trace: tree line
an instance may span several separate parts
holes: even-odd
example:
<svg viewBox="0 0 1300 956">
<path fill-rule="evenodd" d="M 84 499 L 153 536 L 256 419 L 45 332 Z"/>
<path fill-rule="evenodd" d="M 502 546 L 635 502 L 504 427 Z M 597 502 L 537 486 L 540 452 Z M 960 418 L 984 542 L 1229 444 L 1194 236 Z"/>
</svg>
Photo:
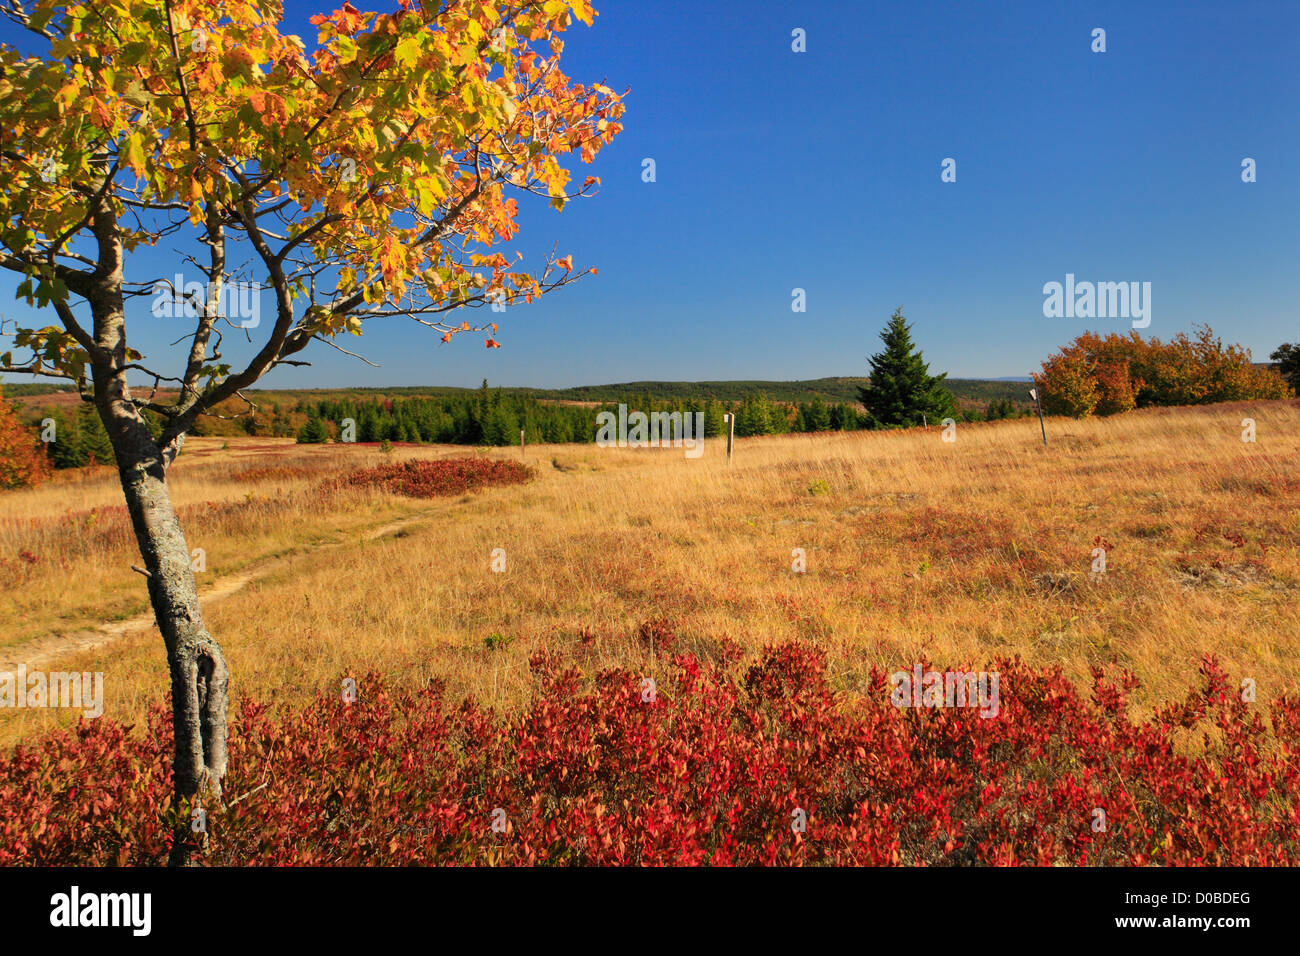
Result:
<svg viewBox="0 0 1300 956">
<path fill-rule="evenodd" d="M 775 434 L 899 428 L 942 423 L 946 417 L 966 421 L 996 420 L 1027 414 L 1007 399 L 992 400 L 983 408 L 962 408 L 953 393 L 943 385 L 946 375 L 933 375 L 910 335 L 910 325 L 897 309 L 880 335 L 885 347 L 870 359 L 870 382 L 859 390 L 860 405 L 812 400 L 808 402 L 775 402 L 759 391 L 733 403 L 698 397 L 682 401 L 654 400 L 647 394 L 629 396 L 625 403 L 630 411 L 702 414 L 705 439 L 726 434 L 725 414 L 735 415 L 734 430 L 738 438 Z M 486 380 L 473 396 L 416 397 L 393 400 L 323 399 L 307 405 L 308 420 L 298 432 L 298 442 L 315 443 L 346 438 L 344 424 L 351 422 L 351 439 L 360 442 L 430 442 L 450 444 L 518 446 L 522 429 L 530 441 L 546 443 L 595 442 L 597 414 L 602 411 L 616 412 L 618 404 L 563 404 L 490 389 Z"/>
<path fill-rule="evenodd" d="M 297 434 L 303 444 L 347 439 L 346 428 L 356 442 L 428 442 L 448 444 L 503 446 L 518 445 L 522 429 L 528 441 L 544 443 L 594 443 L 597 431 L 596 418 L 601 411 L 617 412 L 618 403 L 556 403 L 490 388 L 486 380 L 474 395 L 372 399 L 326 399 L 304 403 L 307 420 Z M 817 401 L 798 404 L 779 403 L 757 393 L 739 402 L 721 402 L 713 399 L 667 400 L 632 394 L 623 402 L 631 411 L 703 414 L 704 438 L 722 436 L 726 431 L 725 413 L 736 414 L 735 434 L 743 437 L 799 431 L 826 431 L 865 427 L 852 405 Z"/>
<path fill-rule="evenodd" d="M 1277 368 L 1254 366 L 1245 348 L 1224 344 L 1206 325 L 1190 337 L 1183 332 L 1166 342 L 1137 335 L 1084 333 L 1047 359 L 1034 379 L 1047 414 L 1072 416 L 1109 415 L 1140 407 L 1283 398 L 1300 389 L 1300 345 L 1284 344 L 1272 353 Z M 486 379 L 478 390 L 426 397 L 302 399 L 288 407 L 276 400 L 241 421 L 248 435 L 295 436 L 302 444 L 341 440 L 500 446 L 518 446 L 522 429 L 530 443 L 594 443 L 599 411 L 617 412 L 618 404 L 549 401 L 488 386 Z M 726 435 L 725 414 L 734 414 L 736 436 L 902 428 L 941 423 L 946 418 L 968 422 L 1012 418 L 1031 413 L 1006 399 L 994 399 L 982 407 L 962 407 L 944 384 L 946 374 L 933 375 L 911 336 L 911 327 L 897 310 L 880 334 L 884 348 L 869 358 L 869 382 L 858 393 L 859 403 L 777 401 L 758 391 L 734 402 L 700 397 L 677 400 L 630 394 L 624 401 L 630 411 L 702 413 L 706 439 Z M 71 410 L 49 408 L 36 423 L 25 426 L 0 394 L 0 488 L 34 483 L 55 469 L 115 464 L 112 444 L 97 411 L 87 402 Z M 156 436 L 162 423 L 147 410 L 143 418 Z"/>
</svg>

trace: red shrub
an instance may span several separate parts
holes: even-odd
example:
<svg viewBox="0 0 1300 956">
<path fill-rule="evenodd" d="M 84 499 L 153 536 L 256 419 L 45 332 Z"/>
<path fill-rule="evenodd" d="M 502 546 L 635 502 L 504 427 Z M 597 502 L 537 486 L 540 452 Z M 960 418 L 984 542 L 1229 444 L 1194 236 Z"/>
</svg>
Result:
<svg viewBox="0 0 1300 956">
<path fill-rule="evenodd" d="M 388 492 L 416 497 L 436 497 L 460 494 L 485 486 L 523 483 L 531 478 L 532 471 L 521 463 L 485 458 L 453 458 L 432 460 L 413 460 L 356 471 L 330 483 L 335 487 L 374 487 Z"/>
<path fill-rule="evenodd" d="M 414 692 L 391 692 L 373 675 L 359 681 L 359 700 L 346 706 L 337 694 L 283 715 L 246 700 L 234 718 L 226 808 L 209 808 L 207 862 L 218 864 L 1203 864 L 1295 864 L 1300 861 L 1299 701 L 1282 697 L 1266 719 L 1242 702 L 1213 658 L 1202 667 L 1203 686 L 1140 722 L 1125 716 L 1132 675 L 1097 670 L 1091 699 L 1083 698 L 1058 671 L 1034 671 L 1018 660 L 999 661 L 1001 714 L 986 720 L 974 709 L 900 709 L 890 704 L 885 673 L 873 671 L 870 695 L 844 699 L 830 690 L 818 651 L 786 644 L 742 672 L 679 654 L 659 677 L 659 694 L 645 698 L 640 674 L 616 669 L 588 679 L 554 651 L 534 655 L 535 697 L 514 715 L 448 702 L 439 683 Z M 170 725 L 159 708 L 146 735 L 131 735 L 105 718 L 0 757 L 0 864 L 141 864 L 166 858 Z M 1200 733 L 1204 752 L 1182 756 L 1183 744 Z M 1093 830 L 1098 808 L 1105 811 L 1105 829 Z"/>
</svg>

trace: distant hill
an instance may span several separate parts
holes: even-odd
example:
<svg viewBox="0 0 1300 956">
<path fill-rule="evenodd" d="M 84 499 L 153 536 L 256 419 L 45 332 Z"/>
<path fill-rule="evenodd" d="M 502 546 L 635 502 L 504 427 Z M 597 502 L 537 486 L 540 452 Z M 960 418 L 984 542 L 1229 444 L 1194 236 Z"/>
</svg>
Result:
<svg viewBox="0 0 1300 956">
<path fill-rule="evenodd" d="M 17 397 L 52 394 L 62 392 L 76 392 L 76 387 L 71 384 L 61 384 L 37 382 L 33 383 L 14 383 L 0 382 L 0 392 L 9 397 Z"/>
<path fill-rule="evenodd" d="M 604 402 L 624 400 L 629 396 L 647 395 L 655 399 L 712 398 L 721 401 L 740 401 L 751 395 L 762 394 L 772 400 L 791 403 L 812 401 L 816 397 L 828 402 L 856 402 L 858 388 L 868 383 L 865 377 L 844 376 L 795 381 L 744 380 L 688 382 L 645 381 L 550 390 L 536 389 L 506 389 L 526 393 L 541 399 Z M 1029 401 L 1024 384 L 1017 380 L 947 379 L 946 384 L 963 404 L 984 405 L 993 400 L 1007 399 L 1016 404 L 1027 405 Z"/>
<path fill-rule="evenodd" d="M 742 380 L 689 382 L 643 381 L 553 389 L 525 387 L 503 387 L 502 391 L 508 394 L 533 397 L 540 400 L 606 403 L 645 397 L 659 401 L 710 399 L 726 402 L 739 402 L 750 396 L 761 394 L 772 400 L 787 403 L 809 402 L 818 398 L 830 403 L 857 403 L 857 389 L 868 381 L 865 377 L 842 376 L 794 381 Z M 250 397 L 261 396 L 268 400 L 293 402 L 301 398 L 382 397 L 444 396 L 463 394 L 475 389 L 449 386 L 392 386 L 307 389 L 262 389 L 249 391 Z M 945 382 L 964 406 L 983 406 L 994 400 L 1006 399 L 1019 406 L 1027 406 L 1029 402 L 1025 379 L 949 379 Z M 30 397 L 74 390 L 72 386 L 35 383 L 0 385 L 10 397 Z M 170 394 L 163 389 L 159 396 L 164 399 Z"/>
</svg>

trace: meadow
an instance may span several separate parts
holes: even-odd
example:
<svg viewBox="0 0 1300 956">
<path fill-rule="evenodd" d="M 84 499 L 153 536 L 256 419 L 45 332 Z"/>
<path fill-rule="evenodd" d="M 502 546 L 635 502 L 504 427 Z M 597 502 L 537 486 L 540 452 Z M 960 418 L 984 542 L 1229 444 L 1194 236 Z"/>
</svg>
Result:
<svg viewBox="0 0 1300 956">
<path fill-rule="evenodd" d="M 798 640 L 825 654 L 829 687 L 850 694 L 874 693 L 867 675 L 929 665 L 980 669 L 996 656 L 1061 670 L 1085 690 L 1093 666 L 1118 663 L 1141 680 L 1130 706 L 1147 710 L 1195 685 L 1204 654 L 1214 653 L 1235 686 L 1249 677 L 1262 705 L 1300 685 L 1300 400 L 1137 411 L 1108 419 L 1048 419 L 1046 449 L 1034 419 L 958 425 L 954 443 L 943 442 L 939 428 L 739 439 L 730 465 L 722 441 L 707 441 L 703 458 L 687 460 L 680 450 L 529 445 L 530 482 L 428 500 L 339 482 L 353 471 L 409 460 L 465 457 L 467 449 L 432 446 L 297 445 L 285 438 L 192 438 L 168 479 L 192 549 L 203 549 L 199 584 L 207 621 L 231 661 L 233 698 L 295 704 L 337 691 L 344 677 L 376 674 L 398 688 L 443 679 L 450 695 L 506 709 L 523 707 L 536 687 L 527 662 L 539 651 L 581 652 L 585 670 L 620 667 L 651 675 L 667 665 L 652 644 L 657 629 L 675 635 L 675 649 L 716 661 L 734 645 L 753 658 L 765 647 Z M 166 692 L 165 664 L 113 469 L 61 472 L 48 484 L 0 495 L 0 665 L 104 672 L 106 716 L 137 725 Z M 1 710 L 0 743 L 10 745 L 75 717 L 59 710 Z M 469 453 L 518 462 L 518 448 Z M 1257 442 L 1243 443 L 1241 421 L 1256 420 Z M 1105 572 L 1092 572 L 1098 547 L 1106 550 Z"/>
</svg>

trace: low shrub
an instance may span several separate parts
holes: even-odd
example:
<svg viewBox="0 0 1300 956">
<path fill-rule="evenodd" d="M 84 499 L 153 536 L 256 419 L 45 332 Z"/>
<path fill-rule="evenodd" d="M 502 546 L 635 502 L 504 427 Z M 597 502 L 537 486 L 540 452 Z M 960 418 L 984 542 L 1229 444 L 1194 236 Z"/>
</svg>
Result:
<svg viewBox="0 0 1300 956">
<path fill-rule="evenodd" d="M 1278 698 L 1267 715 L 1242 702 L 1213 657 L 1203 663 L 1201 685 L 1142 721 L 1127 717 L 1127 698 L 1137 683 L 1127 672 L 1095 671 L 1091 697 L 1081 695 L 1058 670 L 1034 670 L 1018 660 L 1000 661 L 1000 713 L 990 720 L 969 708 L 896 708 L 890 701 L 886 673 L 872 671 L 867 695 L 833 693 L 820 652 L 791 643 L 768 651 L 749 667 L 677 655 L 657 674 L 658 694 L 642 694 L 642 674 L 614 669 L 588 678 L 556 652 L 533 656 L 534 697 L 520 712 L 505 713 L 449 700 L 436 680 L 420 690 L 392 690 L 373 674 L 359 681 L 359 699 L 348 705 L 336 693 L 302 708 L 277 710 L 245 700 L 233 716 L 227 805 L 207 809 L 207 864 L 250 864 L 870 864 L 1295 864 L 1300 861 L 1300 701 Z M 171 728 L 161 705 L 140 734 L 102 717 L 0 757 L 0 864 L 155 864 L 165 860 L 169 836 Z"/>
<path fill-rule="evenodd" d="M 531 470 L 520 463 L 479 457 L 408 461 L 383 465 L 354 472 L 329 483 L 336 487 L 378 488 L 391 493 L 426 498 L 456 495 L 487 486 L 519 484 L 528 481 L 532 476 Z"/>
</svg>

